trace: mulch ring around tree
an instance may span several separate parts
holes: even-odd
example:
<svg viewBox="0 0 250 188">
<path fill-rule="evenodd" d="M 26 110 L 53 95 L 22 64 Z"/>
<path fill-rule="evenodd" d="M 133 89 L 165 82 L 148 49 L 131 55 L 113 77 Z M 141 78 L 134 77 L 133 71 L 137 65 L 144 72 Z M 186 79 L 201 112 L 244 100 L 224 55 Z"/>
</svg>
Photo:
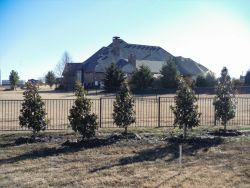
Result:
<svg viewBox="0 0 250 188">
<path fill-rule="evenodd" d="M 228 137 L 241 136 L 245 134 L 247 134 L 247 132 L 243 132 L 236 130 L 227 130 L 225 131 L 224 129 L 221 129 L 217 130 L 208 132 L 208 135 L 217 136 Z"/>
<path fill-rule="evenodd" d="M 81 139 L 69 139 L 62 144 L 62 146 L 77 147 L 91 148 L 95 147 L 99 147 L 113 144 L 122 140 L 127 140 L 125 139 L 132 140 L 139 140 L 143 139 L 140 135 L 133 133 L 123 134 L 116 133 L 112 134 L 103 138 L 94 137 L 92 138 L 80 140 Z"/>
<path fill-rule="evenodd" d="M 14 145 L 30 144 L 34 143 L 45 142 L 59 142 L 64 140 L 64 138 L 59 136 L 50 136 L 42 135 L 39 135 L 35 136 L 23 136 L 16 139 L 13 144 Z"/>
</svg>

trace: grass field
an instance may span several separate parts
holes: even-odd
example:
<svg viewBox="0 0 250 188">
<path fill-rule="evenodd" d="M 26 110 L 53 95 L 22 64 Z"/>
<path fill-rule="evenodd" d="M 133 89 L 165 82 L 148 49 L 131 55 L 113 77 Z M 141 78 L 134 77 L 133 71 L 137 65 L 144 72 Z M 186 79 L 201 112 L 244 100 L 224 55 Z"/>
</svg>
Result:
<svg viewBox="0 0 250 188">
<path fill-rule="evenodd" d="M 206 136 L 206 129 L 195 129 L 192 134 L 202 139 L 196 142 L 183 144 L 183 149 L 182 168 L 179 168 L 178 160 L 178 144 L 174 143 L 167 139 L 169 132 L 166 128 L 153 128 L 135 129 L 129 129 L 138 134 L 141 139 L 114 139 L 107 143 L 111 135 L 119 135 L 120 129 L 100 129 L 97 136 L 104 144 L 77 147 L 67 146 L 62 146 L 66 139 L 72 139 L 77 136 L 71 132 L 52 132 L 42 133 L 43 137 L 49 137 L 49 141 L 29 144 L 13 145 L 16 139 L 22 136 L 29 136 L 29 133 L 22 132 L 17 133 L 12 132 L 0 133 L 0 187 L 111 187 L 217 187 L 250 187 L 250 136 L 246 136 L 221 138 L 210 138 Z M 179 134 L 178 129 L 172 134 Z"/>
</svg>

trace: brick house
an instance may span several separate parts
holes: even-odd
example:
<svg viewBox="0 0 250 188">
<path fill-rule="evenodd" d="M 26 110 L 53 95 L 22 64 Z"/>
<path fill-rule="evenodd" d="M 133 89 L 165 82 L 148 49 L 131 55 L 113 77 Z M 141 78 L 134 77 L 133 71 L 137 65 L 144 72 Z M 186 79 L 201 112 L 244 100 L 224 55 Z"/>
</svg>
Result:
<svg viewBox="0 0 250 188">
<path fill-rule="evenodd" d="M 105 74 L 106 68 L 110 66 L 111 63 L 116 63 L 119 68 L 126 74 L 129 76 L 141 65 L 146 65 L 149 67 L 153 74 L 158 75 L 160 72 L 162 65 L 168 60 L 173 57 L 177 58 L 176 59 L 176 66 L 177 70 L 181 75 L 190 77 L 194 79 L 199 75 L 203 75 L 210 71 L 207 68 L 191 59 L 182 57 L 180 56 L 176 57 L 171 54 L 162 48 L 158 46 L 152 46 L 135 44 L 131 44 L 126 42 L 118 37 L 113 37 L 112 43 L 105 47 L 103 47 L 82 63 L 70 63 L 66 64 L 63 74 L 64 78 L 64 86 L 70 89 L 73 87 L 76 80 L 79 80 L 85 87 L 98 86 L 102 85 Z"/>
</svg>

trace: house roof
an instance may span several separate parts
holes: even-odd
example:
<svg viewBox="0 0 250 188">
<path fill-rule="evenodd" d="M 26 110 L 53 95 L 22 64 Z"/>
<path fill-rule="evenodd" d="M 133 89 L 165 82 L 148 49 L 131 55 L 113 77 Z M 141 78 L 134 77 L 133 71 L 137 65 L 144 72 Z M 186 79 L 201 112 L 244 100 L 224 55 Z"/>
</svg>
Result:
<svg viewBox="0 0 250 188">
<path fill-rule="evenodd" d="M 162 48 L 158 46 L 153 46 L 136 44 L 132 44 L 128 43 L 121 39 L 119 39 L 120 53 L 119 57 L 116 57 L 113 52 L 113 43 L 112 43 L 105 47 L 103 47 L 86 60 L 83 63 L 83 68 L 85 72 L 105 72 L 107 67 L 109 67 L 112 62 L 115 62 L 120 68 L 124 66 L 128 63 L 128 58 L 132 53 L 136 58 L 136 68 L 143 64 L 149 67 L 153 73 L 159 73 L 162 66 L 166 61 L 174 56 Z M 204 74 L 209 70 L 205 67 L 203 65 L 199 64 L 191 59 L 178 56 L 180 57 L 176 57 L 176 61 L 175 61 L 177 69 L 182 75 L 195 75 Z"/>
<path fill-rule="evenodd" d="M 64 68 L 63 75 L 67 73 L 72 74 L 73 74 L 78 70 L 82 70 L 83 66 L 83 64 L 81 63 L 66 63 L 65 67 Z"/>
</svg>

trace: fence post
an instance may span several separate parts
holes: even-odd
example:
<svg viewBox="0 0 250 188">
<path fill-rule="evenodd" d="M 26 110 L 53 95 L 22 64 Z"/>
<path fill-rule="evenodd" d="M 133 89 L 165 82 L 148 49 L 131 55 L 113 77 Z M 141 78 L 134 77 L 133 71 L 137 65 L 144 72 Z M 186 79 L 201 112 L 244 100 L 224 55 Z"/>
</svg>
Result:
<svg viewBox="0 0 250 188">
<path fill-rule="evenodd" d="M 158 99 L 158 127 L 160 127 L 160 96 Z"/>
<path fill-rule="evenodd" d="M 99 103 L 99 126 L 101 129 L 101 125 L 102 121 L 101 122 L 102 118 L 102 98 L 100 98 Z"/>
<path fill-rule="evenodd" d="M 214 111 L 214 126 L 216 126 L 216 116 Z"/>
</svg>

